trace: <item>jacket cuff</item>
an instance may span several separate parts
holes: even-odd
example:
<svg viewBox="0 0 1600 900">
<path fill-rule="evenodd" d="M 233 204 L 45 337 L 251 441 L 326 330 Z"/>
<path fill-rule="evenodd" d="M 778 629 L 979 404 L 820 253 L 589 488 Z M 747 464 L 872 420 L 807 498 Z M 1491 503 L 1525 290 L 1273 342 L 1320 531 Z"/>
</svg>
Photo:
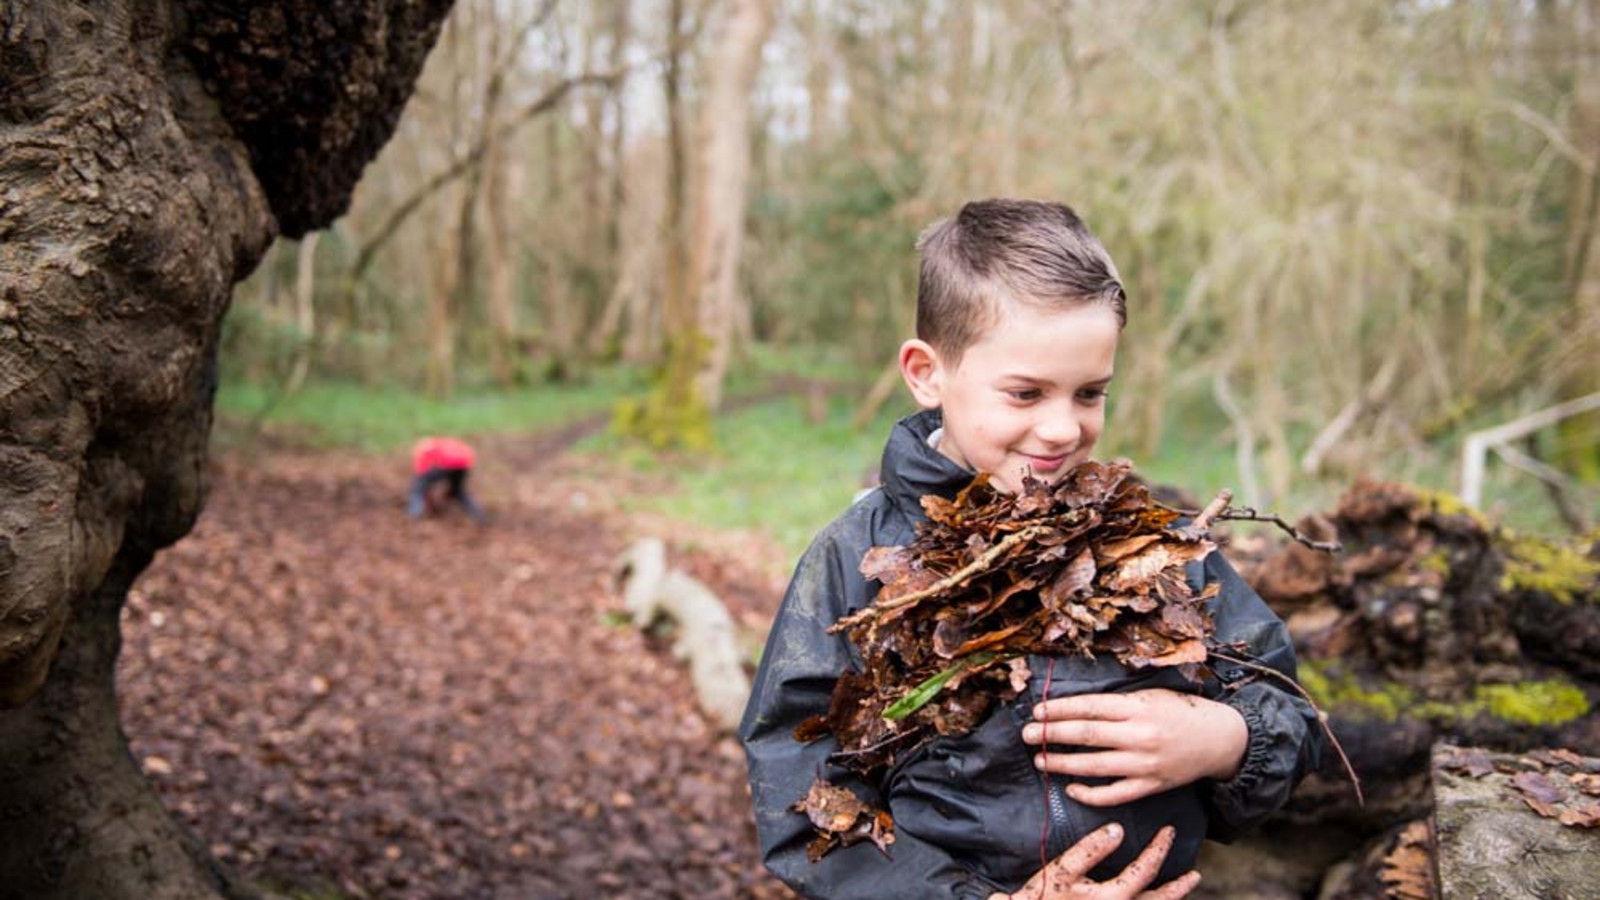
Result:
<svg viewBox="0 0 1600 900">
<path fill-rule="evenodd" d="M 1226 814 L 1242 809 L 1249 805 L 1257 786 L 1269 768 L 1273 755 L 1273 735 L 1266 727 L 1258 698 L 1251 692 L 1240 692 L 1228 698 L 1225 702 L 1241 714 L 1246 723 L 1248 735 L 1245 754 L 1238 773 L 1229 781 L 1212 783 L 1213 806 Z"/>
</svg>

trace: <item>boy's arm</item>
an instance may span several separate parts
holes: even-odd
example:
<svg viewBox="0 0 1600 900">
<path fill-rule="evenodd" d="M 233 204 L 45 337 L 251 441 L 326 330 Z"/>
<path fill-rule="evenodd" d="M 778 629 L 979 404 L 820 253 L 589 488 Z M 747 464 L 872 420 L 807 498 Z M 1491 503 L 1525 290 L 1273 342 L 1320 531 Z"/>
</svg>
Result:
<svg viewBox="0 0 1600 900">
<path fill-rule="evenodd" d="M 1231 663 L 1219 662 L 1212 666 L 1224 683 L 1241 685 L 1214 698 L 1240 712 L 1250 732 L 1239 774 L 1226 782 L 1213 782 L 1207 792 L 1213 827 L 1209 836 L 1226 842 L 1255 826 L 1283 805 L 1300 779 L 1319 765 L 1326 739 L 1312 705 L 1279 680 Z M 1296 678 L 1296 659 L 1285 625 L 1217 551 L 1204 560 L 1206 581 L 1218 581 L 1222 588 L 1215 605 L 1216 638 L 1219 643 L 1241 642 L 1248 647 L 1239 657 L 1271 668 L 1291 678 Z"/>
<path fill-rule="evenodd" d="M 850 789 L 870 805 L 886 808 L 879 791 L 825 762 L 838 746 L 832 736 L 804 745 L 793 738 L 794 727 L 809 717 L 826 713 L 837 675 L 857 662 L 845 637 L 824 630 L 844 613 L 867 602 L 867 583 L 854 571 L 858 562 L 834 540 L 835 528 L 824 532 L 800 560 L 768 640 L 739 732 L 748 757 L 751 789 L 759 841 L 767 868 L 801 895 L 818 900 L 927 900 L 931 898 L 987 898 L 995 889 L 954 862 L 945 852 L 897 828 L 888 859 L 869 841 L 833 850 L 814 864 L 807 859 L 806 846 L 815 833 L 806 815 L 790 811 L 818 776 Z"/>
</svg>

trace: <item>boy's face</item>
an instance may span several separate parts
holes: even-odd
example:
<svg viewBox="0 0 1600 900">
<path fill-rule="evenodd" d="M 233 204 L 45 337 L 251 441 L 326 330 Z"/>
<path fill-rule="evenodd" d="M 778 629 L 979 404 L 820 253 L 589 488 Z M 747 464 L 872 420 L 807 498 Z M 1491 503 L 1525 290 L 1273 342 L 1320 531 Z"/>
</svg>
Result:
<svg viewBox="0 0 1600 900">
<path fill-rule="evenodd" d="M 972 344 L 953 368 L 945 363 L 931 346 L 920 340 L 907 341 L 900 351 L 901 372 L 921 406 L 942 408 L 944 429 L 938 450 L 968 468 L 991 473 L 997 488 L 1017 493 L 1025 473 L 1052 483 L 1078 463 L 1088 458 L 1104 426 L 1106 389 L 1112 377 L 1120 329 L 1116 314 L 1103 304 L 1089 303 L 1063 308 L 1044 308 L 1013 302 L 1002 302 L 997 322 Z"/>
</svg>

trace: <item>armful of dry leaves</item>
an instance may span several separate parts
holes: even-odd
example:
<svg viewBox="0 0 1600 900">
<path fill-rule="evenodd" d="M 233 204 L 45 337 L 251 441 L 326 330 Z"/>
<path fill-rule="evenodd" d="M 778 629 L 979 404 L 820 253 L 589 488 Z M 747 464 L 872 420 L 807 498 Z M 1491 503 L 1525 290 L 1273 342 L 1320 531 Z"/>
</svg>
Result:
<svg viewBox="0 0 1600 900">
<path fill-rule="evenodd" d="M 1227 491 L 1196 515 L 1157 503 L 1126 461 L 1086 461 L 1052 485 L 1028 477 L 1017 495 L 998 492 L 981 474 L 953 500 L 930 495 L 921 500 L 929 519 L 909 546 L 871 548 L 860 564 L 862 575 L 883 585 L 873 603 L 833 624 L 829 632 L 845 632 L 861 653 L 864 669 L 840 674 L 827 715 L 810 718 L 796 729 L 795 739 L 807 742 L 832 733 L 841 748 L 829 760 L 866 778 L 935 736 L 968 734 L 997 703 L 1015 698 L 1027 684 L 1027 654 L 1113 656 L 1128 668 L 1173 667 L 1191 681 L 1202 681 L 1212 660 L 1225 660 L 1282 681 L 1304 696 L 1291 679 L 1239 656 L 1242 650 L 1213 642 L 1214 623 L 1207 607 L 1219 588 L 1213 583 L 1198 591 L 1189 584 L 1185 566 L 1212 553 L 1211 523 L 1231 519 L 1275 521 L 1304 543 L 1331 551 L 1338 546 L 1307 541 L 1278 519 L 1231 508 Z M 795 805 L 820 827 L 813 859 L 845 841 L 804 799 Z M 872 810 L 851 823 L 871 821 L 874 835 L 885 825 Z"/>
</svg>

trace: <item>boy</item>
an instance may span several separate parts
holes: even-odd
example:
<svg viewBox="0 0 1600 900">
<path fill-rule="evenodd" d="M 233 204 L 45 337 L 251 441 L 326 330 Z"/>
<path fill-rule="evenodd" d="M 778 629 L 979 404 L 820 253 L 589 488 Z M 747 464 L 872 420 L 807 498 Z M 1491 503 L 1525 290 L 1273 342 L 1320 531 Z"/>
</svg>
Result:
<svg viewBox="0 0 1600 900">
<path fill-rule="evenodd" d="M 767 867 L 804 896 L 828 900 L 950 897 L 979 900 L 1020 890 L 1049 858 L 1114 822 L 1130 837 L 1092 875 L 1114 875 L 1157 835 L 1173 843 L 1157 880 L 1170 883 L 1159 896 L 1182 896 L 1194 884 L 1191 870 L 1204 836 L 1228 838 L 1273 812 L 1320 756 L 1321 735 L 1311 706 L 1272 680 L 1226 666 L 1200 694 L 1171 669 L 1126 671 L 1113 658 L 1029 658 L 1030 684 L 1015 700 L 998 708 L 968 735 L 935 738 L 898 761 L 878 784 L 864 784 L 825 762 L 838 746 L 831 737 L 803 745 L 791 736 L 797 723 L 826 710 L 838 673 L 861 662 L 846 638 L 824 630 L 837 619 L 868 604 L 877 590 L 856 569 L 869 546 L 910 543 L 926 493 L 951 497 L 979 471 L 990 472 L 995 486 L 1015 493 L 1025 473 L 1052 482 L 1089 456 L 1100 434 L 1126 300 L 1113 263 L 1100 243 L 1067 206 L 1030 201 L 994 200 L 968 203 L 954 219 L 934 224 L 921 238 L 916 337 L 900 347 L 899 368 L 922 411 L 898 423 L 883 452 L 882 483 L 820 533 L 799 563 L 772 631 L 739 733 L 746 748 L 759 837 Z M 804 851 L 813 831 L 807 817 L 789 810 L 819 774 L 893 815 L 895 840 L 886 859 L 869 841 L 834 850 L 812 864 Z M 1295 662 L 1283 625 L 1217 553 L 1190 568 L 1191 582 L 1221 582 L 1214 608 L 1218 641 L 1245 641 L 1255 659 L 1292 676 Z"/>
<path fill-rule="evenodd" d="M 471 470 L 475 463 L 475 453 L 469 445 L 457 438 L 432 436 L 424 438 L 414 445 L 412 452 L 412 464 L 414 475 L 408 497 L 408 515 L 414 519 L 436 510 L 444 500 L 456 500 L 475 523 L 482 525 L 487 521 L 483 512 L 467 491 L 466 483 Z"/>
</svg>

